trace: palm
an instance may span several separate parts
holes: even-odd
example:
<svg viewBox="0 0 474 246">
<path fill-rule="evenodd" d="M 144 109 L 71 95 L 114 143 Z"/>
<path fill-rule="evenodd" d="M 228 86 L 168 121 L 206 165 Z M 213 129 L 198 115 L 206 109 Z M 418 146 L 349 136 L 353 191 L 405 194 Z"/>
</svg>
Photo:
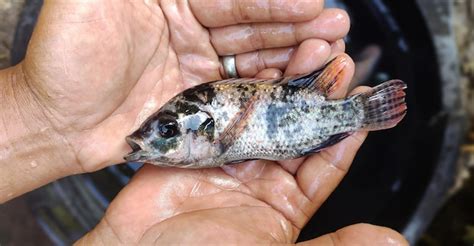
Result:
<svg viewBox="0 0 474 246">
<path fill-rule="evenodd" d="M 200 238 L 204 243 L 211 238 L 220 238 L 227 241 L 233 241 L 240 238 L 250 241 L 265 241 L 288 242 L 294 240 L 299 230 L 303 226 L 314 209 L 311 201 L 305 194 L 294 177 L 275 163 L 259 161 L 229 167 L 221 169 L 198 170 L 162 169 L 150 166 L 143 169 L 117 198 L 109 209 L 106 218 L 109 224 L 118 235 L 126 235 L 120 239 L 126 242 L 136 242 L 140 240 L 145 243 L 155 240 L 157 235 L 164 235 L 159 240 L 171 242 L 176 241 L 196 243 L 195 235 L 206 235 Z M 179 235 L 174 234 L 178 227 L 180 231 Z M 177 235 L 181 238 L 172 238 Z"/>
<path fill-rule="evenodd" d="M 139 2 L 120 1 L 119 3 L 109 2 L 73 4 L 62 6 L 61 13 L 50 13 L 49 3 L 45 4 L 36 33 L 47 33 L 48 35 L 34 35 L 23 67 L 26 75 L 34 76 L 42 90 L 55 92 L 49 95 L 48 101 L 56 110 L 51 117 L 69 128 L 62 129 L 73 147 L 79 162 L 85 170 L 94 170 L 108 164 L 122 161 L 121 157 L 127 152 L 127 147 L 122 139 L 135 128 L 137 124 L 175 94 L 190 85 L 219 77 L 219 64 L 217 55 L 212 48 L 206 30 L 196 22 L 188 24 L 185 29 L 178 29 L 185 34 L 191 30 L 191 38 L 202 45 L 200 50 L 195 50 L 191 53 L 184 53 L 191 43 L 183 40 L 174 42 L 170 42 L 169 27 L 162 10 L 156 5 Z M 52 15 L 59 19 L 54 25 L 41 22 Z M 70 15 L 71 9 L 82 8 L 88 10 Z M 44 49 L 50 53 L 45 54 Z"/>
<path fill-rule="evenodd" d="M 364 135 L 356 135 L 329 149 L 304 161 L 293 161 L 293 163 L 278 163 L 267 161 L 254 161 L 221 168 L 198 170 L 187 170 L 146 166 L 138 172 L 131 182 L 119 195 L 110 206 L 104 219 L 103 223 L 117 235 L 120 241 L 127 243 L 167 243 L 179 241 L 185 243 L 199 243 L 198 239 L 203 243 L 218 239 L 228 242 L 294 242 L 301 229 L 342 178 L 360 143 L 359 137 Z M 346 151 L 344 158 L 336 155 L 342 151 Z M 294 169 L 294 173 L 283 168 Z"/>
</svg>

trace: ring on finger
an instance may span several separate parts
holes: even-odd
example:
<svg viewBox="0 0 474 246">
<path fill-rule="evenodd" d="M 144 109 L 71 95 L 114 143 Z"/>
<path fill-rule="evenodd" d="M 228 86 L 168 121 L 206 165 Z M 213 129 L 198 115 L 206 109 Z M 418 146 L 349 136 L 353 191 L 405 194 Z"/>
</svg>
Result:
<svg viewBox="0 0 474 246">
<path fill-rule="evenodd" d="M 223 66 L 224 74 L 225 77 L 228 78 L 239 78 L 239 77 L 236 66 L 236 59 L 235 55 L 230 55 L 228 56 L 224 56 L 220 57 L 221 62 Z"/>
</svg>

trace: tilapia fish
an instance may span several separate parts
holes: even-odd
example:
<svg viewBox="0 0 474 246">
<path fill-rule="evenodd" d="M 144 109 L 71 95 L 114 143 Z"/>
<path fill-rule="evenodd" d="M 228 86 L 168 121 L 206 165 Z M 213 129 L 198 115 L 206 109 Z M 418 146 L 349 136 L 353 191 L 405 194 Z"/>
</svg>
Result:
<svg viewBox="0 0 474 246">
<path fill-rule="evenodd" d="M 337 87 L 342 78 L 346 61 L 344 57 L 337 57 L 322 69 L 303 75 L 273 79 L 230 79 L 201 84 L 184 91 L 170 100 L 144 122 L 139 129 L 125 139 L 134 150 L 124 158 L 128 161 L 153 163 L 157 165 L 190 168 L 208 168 L 255 159 L 278 160 L 293 159 L 317 152 L 339 142 L 354 132 L 360 130 L 374 131 L 391 128 L 398 124 L 406 114 L 405 93 L 406 84 L 399 80 L 392 80 L 379 85 L 366 92 L 338 100 L 330 100 L 326 97 Z"/>
</svg>

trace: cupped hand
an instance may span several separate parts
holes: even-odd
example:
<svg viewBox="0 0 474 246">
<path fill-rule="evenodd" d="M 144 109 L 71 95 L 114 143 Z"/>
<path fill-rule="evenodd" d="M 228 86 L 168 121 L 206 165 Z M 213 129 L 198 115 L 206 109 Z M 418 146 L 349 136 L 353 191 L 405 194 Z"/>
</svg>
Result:
<svg viewBox="0 0 474 246">
<path fill-rule="evenodd" d="M 160 1 L 46 1 L 21 68 L 28 85 L 34 93 L 53 128 L 63 135 L 68 147 L 81 171 L 93 171 L 111 164 L 123 162 L 123 156 L 131 150 L 124 141 L 125 137 L 139 126 L 141 122 L 174 95 L 186 88 L 203 82 L 221 79 L 222 67 L 218 56 L 233 54 L 237 55 L 237 68 L 241 76 L 254 76 L 268 68 L 285 69 L 296 46 L 305 40 L 312 39 L 317 44 L 312 52 L 320 64 L 332 53 L 342 52 L 344 48 L 342 40 L 349 28 L 349 21 L 345 11 L 333 9 L 323 10 L 323 1 L 236 1 L 164 0 Z M 262 72 L 268 75 L 275 70 Z"/>
<path fill-rule="evenodd" d="M 266 243 L 294 243 L 303 227 L 338 184 L 348 170 L 356 152 L 364 140 L 367 133 L 359 131 L 338 144 L 310 157 L 285 162 L 254 161 L 210 169 L 195 170 L 172 168 L 164 168 L 146 165 L 134 176 L 132 180 L 120 193 L 109 207 L 104 218 L 95 229 L 80 240 L 79 244 L 90 245 L 101 241 L 116 244 L 182 244 L 203 245 L 227 243 L 247 245 Z M 335 232 L 304 243 L 319 245 L 407 245 L 405 239 L 398 233 L 389 229 L 365 224 L 359 224 L 344 228 Z M 318 45 L 317 41 L 309 40 L 302 43 L 290 60 L 287 71 L 299 73 L 314 69 L 322 65 L 308 53 Z M 338 89 L 334 91 L 331 97 L 341 97 L 345 95 L 354 71 L 354 65 L 349 57 L 345 56 L 346 64 Z M 353 93 L 367 89 L 358 87 Z"/>
<path fill-rule="evenodd" d="M 342 10 L 322 10 L 323 1 L 180 1 L 165 0 L 161 1 L 46 1 L 21 70 L 30 89 L 34 92 L 52 126 L 63 135 L 81 170 L 92 171 L 120 161 L 130 149 L 122 139 L 132 131 L 149 115 L 175 94 L 192 85 L 222 78 L 222 69 L 218 57 L 224 55 L 237 54 L 237 70 L 241 76 L 273 77 L 281 76 L 280 69 L 287 74 L 305 73 L 321 66 L 330 59 L 344 50 L 342 39 L 350 28 L 347 16 Z M 119 242 L 125 244 L 152 243 L 267 242 L 294 242 L 302 228 L 343 177 L 366 133 L 356 133 L 339 144 L 311 157 L 282 162 L 256 161 L 220 168 L 201 170 L 188 170 L 144 166 L 113 202 L 99 225 L 79 242 L 87 244 Z M 315 243 L 405 243 L 400 235 L 387 229 L 365 225 L 356 225 L 311 241 Z M 347 57 L 346 72 L 340 87 L 331 97 L 344 97 L 353 71 L 353 62 Z"/>
<path fill-rule="evenodd" d="M 139 171 L 108 208 L 105 216 L 95 229 L 81 239 L 79 243 L 92 244 L 100 241 L 127 244 L 168 244 L 172 243 L 195 244 L 224 243 L 294 243 L 302 228 L 335 188 L 348 170 L 353 158 L 368 133 L 360 132 L 354 134 L 342 142 L 315 155 L 290 161 L 275 162 L 267 161 L 256 161 L 210 169 L 190 170 L 171 168 L 163 168 L 147 165 Z M 320 67 L 337 54 L 343 52 L 343 45 L 339 43 L 331 47 L 326 39 L 309 38 L 302 41 L 297 48 L 283 48 L 261 51 L 257 54 L 250 48 L 242 48 L 244 52 L 251 52 L 240 55 L 240 59 L 264 59 L 269 56 L 270 62 L 259 62 L 260 66 L 251 66 L 246 62 L 238 66 L 240 74 L 245 73 L 249 76 L 266 77 L 283 76 L 275 68 L 285 69 L 285 75 L 305 73 Z M 389 229 L 364 224 L 360 224 L 344 228 L 332 234 L 326 235 L 305 243 L 336 245 L 345 244 L 407 244 L 401 235 Z M 339 87 L 329 96 L 333 98 L 344 97 L 354 72 L 354 64 L 349 57 L 345 55 L 346 63 Z M 243 43 L 234 47 L 230 45 L 214 48 L 221 54 L 241 53 L 238 47 L 245 47 L 249 44 Z M 251 28 L 259 24 L 236 26 L 211 29 L 210 33 L 216 35 L 222 32 L 229 32 L 240 27 Z M 285 58 L 277 65 L 270 63 L 279 52 L 285 53 Z M 222 36 L 223 40 L 231 43 L 239 40 Z M 213 47 L 218 47 L 219 41 L 214 41 Z M 202 75 L 197 78 L 213 79 Z M 217 66 L 214 75 L 219 77 Z M 201 22 L 205 22 L 206 18 L 201 16 Z M 221 23 L 228 24 L 224 19 Z M 260 47 L 254 43 L 253 47 Z M 262 43 L 268 45 L 269 41 Z"/>
</svg>

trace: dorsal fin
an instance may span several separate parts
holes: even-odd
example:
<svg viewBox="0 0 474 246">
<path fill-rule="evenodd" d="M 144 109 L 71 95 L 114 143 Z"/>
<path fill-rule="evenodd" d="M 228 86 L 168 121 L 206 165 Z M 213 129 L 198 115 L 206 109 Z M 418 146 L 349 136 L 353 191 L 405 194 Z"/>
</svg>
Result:
<svg viewBox="0 0 474 246">
<path fill-rule="evenodd" d="M 330 94 L 337 88 L 343 78 L 344 70 L 348 62 L 346 55 L 340 55 L 335 58 L 328 63 L 322 68 L 307 74 L 294 77 L 288 81 L 288 85 L 303 88 L 307 88 L 311 90 L 317 90 L 321 92 L 326 96 Z"/>
<path fill-rule="evenodd" d="M 234 78 L 223 80 L 208 82 L 215 85 L 230 84 L 257 84 L 261 83 L 270 84 L 276 84 L 284 80 L 285 78 L 286 77 L 282 77 L 278 78 L 270 79 L 250 78 Z"/>
</svg>

